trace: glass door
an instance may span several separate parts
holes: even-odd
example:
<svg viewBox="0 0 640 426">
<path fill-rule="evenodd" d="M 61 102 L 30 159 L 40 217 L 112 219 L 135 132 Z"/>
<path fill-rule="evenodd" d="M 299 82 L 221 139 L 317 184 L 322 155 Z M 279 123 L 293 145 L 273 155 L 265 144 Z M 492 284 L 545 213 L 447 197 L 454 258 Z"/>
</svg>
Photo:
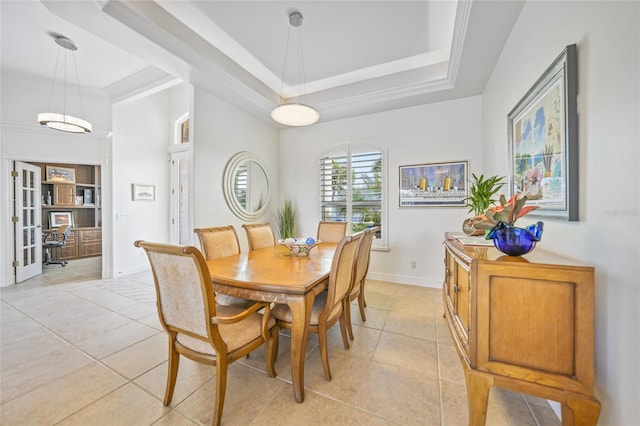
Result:
<svg viewBox="0 0 640 426">
<path fill-rule="evenodd" d="M 15 260 L 16 282 L 19 283 L 42 273 L 42 234 L 41 215 L 42 211 L 41 200 L 41 171 L 40 167 L 20 162 L 14 162 L 14 210 Z"/>
</svg>

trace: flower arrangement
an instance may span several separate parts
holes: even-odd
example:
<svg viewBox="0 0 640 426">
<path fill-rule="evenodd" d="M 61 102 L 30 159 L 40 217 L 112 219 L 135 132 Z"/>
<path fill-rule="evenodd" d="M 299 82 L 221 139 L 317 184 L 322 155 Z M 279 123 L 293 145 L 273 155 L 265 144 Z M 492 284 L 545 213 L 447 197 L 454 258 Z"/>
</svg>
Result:
<svg viewBox="0 0 640 426">
<path fill-rule="evenodd" d="M 501 222 L 510 226 L 514 226 L 516 220 L 540 207 L 538 206 L 525 206 L 527 200 L 527 196 L 520 193 L 513 196 L 507 201 L 504 195 L 500 195 L 500 204 L 486 209 L 484 214 L 476 216 L 473 221 L 473 225 L 478 229 L 492 229 Z"/>
</svg>

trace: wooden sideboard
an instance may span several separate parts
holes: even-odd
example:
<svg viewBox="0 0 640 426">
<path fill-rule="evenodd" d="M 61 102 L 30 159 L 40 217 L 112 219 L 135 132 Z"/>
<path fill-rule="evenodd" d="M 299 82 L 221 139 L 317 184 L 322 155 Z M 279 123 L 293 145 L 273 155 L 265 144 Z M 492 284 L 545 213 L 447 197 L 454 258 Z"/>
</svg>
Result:
<svg viewBox="0 0 640 426">
<path fill-rule="evenodd" d="M 475 426 L 485 424 L 489 391 L 494 386 L 557 401 L 562 404 L 563 425 L 596 425 L 600 410 L 600 403 L 593 395 L 594 379 L 594 268 L 538 249 L 522 257 L 508 257 L 492 247 L 464 245 L 454 239 L 451 232 L 445 236 L 445 276 L 443 288 L 443 299 L 445 316 L 464 369 L 469 407 L 469 423 Z"/>
</svg>

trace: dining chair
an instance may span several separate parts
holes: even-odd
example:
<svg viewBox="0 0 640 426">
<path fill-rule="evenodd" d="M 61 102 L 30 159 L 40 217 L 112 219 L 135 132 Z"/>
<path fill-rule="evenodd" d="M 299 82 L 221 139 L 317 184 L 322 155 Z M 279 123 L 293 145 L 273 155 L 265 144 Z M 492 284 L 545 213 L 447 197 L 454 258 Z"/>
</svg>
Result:
<svg viewBox="0 0 640 426">
<path fill-rule="evenodd" d="M 318 334 L 320 351 L 325 377 L 328 381 L 332 381 L 328 356 L 327 335 L 328 330 L 339 321 L 343 341 L 345 349 L 350 349 L 349 340 L 347 336 L 346 324 L 345 299 L 348 295 L 353 284 L 356 250 L 360 242 L 361 235 L 344 236 L 337 246 L 332 261 L 327 290 L 319 293 L 314 300 L 309 325 L 309 332 Z M 272 309 L 271 314 L 277 321 L 277 326 L 291 330 L 292 315 L 291 311 L 287 305 L 278 304 Z"/>
<path fill-rule="evenodd" d="M 42 265 L 60 264 L 63 267 L 68 264 L 68 260 L 52 260 L 52 250 L 58 250 L 58 256 L 60 253 L 60 249 L 66 245 L 72 229 L 71 225 L 60 225 L 58 228 L 51 232 L 44 233 L 42 246 L 45 254 Z"/>
<path fill-rule="evenodd" d="M 200 228 L 193 229 L 198 237 L 201 249 L 206 260 L 211 260 L 223 257 L 240 254 L 240 249 L 239 240 L 235 228 L 231 225 L 218 227 Z M 216 296 L 216 303 L 227 306 L 238 306 L 247 308 L 255 302 L 229 295 L 220 294 Z"/>
<path fill-rule="evenodd" d="M 157 298 L 156 302 L 160 323 L 168 335 L 169 345 L 167 379 L 163 403 L 166 407 L 171 402 L 178 372 L 180 354 L 194 361 L 216 367 L 216 391 L 212 424 L 220 425 L 225 397 L 228 365 L 248 354 L 266 343 L 265 356 L 266 372 L 272 377 L 276 376 L 274 365 L 278 343 L 278 327 L 275 320 L 270 317 L 270 305 L 266 303 L 256 303 L 248 309 L 217 304 L 206 262 L 202 254 L 196 247 L 147 242 L 138 240 L 133 245 L 143 248 L 147 255 L 152 268 Z M 264 309 L 262 314 L 256 311 Z"/>
<path fill-rule="evenodd" d="M 333 243 L 337 243 L 346 235 L 347 227 L 347 222 L 327 221 L 320 221 L 318 225 L 317 236 L 317 240 L 324 242 Z"/>
<path fill-rule="evenodd" d="M 361 317 L 363 322 L 366 321 L 365 310 L 366 305 L 364 289 L 370 262 L 370 254 L 373 240 L 376 233 L 379 229 L 379 227 L 365 229 L 362 233 L 362 240 L 358 248 L 356 261 L 354 283 L 350 293 L 346 301 L 346 305 L 347 327 L 350 339 L 354 340 L 351 318 L 351 302 L 358 298 L 358 304 Z"/>
<path fill-rule="evenodd" d="M 259 224 L 243 224 L 242 226 L 245 230 L 248 241 L 249 250 L 256 250 L 261 248 L 275 246 L 275 237 L 269 223 L 261 223 Z"/>
</svg>

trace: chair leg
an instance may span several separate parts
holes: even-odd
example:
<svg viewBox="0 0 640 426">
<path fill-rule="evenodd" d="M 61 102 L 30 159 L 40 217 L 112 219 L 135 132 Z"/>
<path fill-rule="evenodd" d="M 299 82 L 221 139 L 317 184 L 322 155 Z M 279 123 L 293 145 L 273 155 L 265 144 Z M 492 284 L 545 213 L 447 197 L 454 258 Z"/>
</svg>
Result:
<svg viewBox="0 0 640 426">
<path fill-rule="evenodd" d="M 169 336 L 169 346 L 168 365 L 167 380 L 164 399 L 163 402 L 164 406 L 168 406 L 172 399 L 174 391 L 179 367 L 180 355 L 175 349 L 174 342 L 175 344 L 175 336 Z"/>
<path fill-rule="evenodd" d="M 358 296 L 358 303 L 361 317 L 363 322 L 367 321 L 366 320 L 365 312 L 364 308 L 367 306 L 366 303 L 364 295 L 364 286 L 365 285 L 361 286 L 360 292 Z"/>
<path fill-rule="evenodd" d="M 228 363 L 227 355 L 218 353 L 217 355 L 216 368 L 216 393 L 212 425 L 217 426 L 221 425 L 221 420 L 225 398 L 227 377 Z"/>
<path fill-rule="evenodd" d="M 51 260 L 51 256 L 50 249 L 45 249 L 45 258 L 43 261 L 43 265 L 47 265 L 50 264 Z"/>
<path fill-rule="evenodd" d="M 350 340 L 354 340 L 354 338 L 351 320 L 351 304 L 348 302 L 346 302 L 344 308 L 346 315 L 346 325 Z"/>
<path fill-rule="evenodd" d="M 272 326 L 270 338 L 267 340 L 265 350 L 265 364 L 267 372 L 270 377 L 276 377 L 275 364 L 277 357 L 278 346 L 279 338 L 279 328 L 277 325 L 273 327 Z"/>
<path fill-rule="evenodd" d="M 325 377 L 326 380 L 331 381 L 331 375 L 328 356 L 327 331 L 326 324 L 324 325 L 319 325 L 318 335 L 319 337 L 319 346 Z"/>
<path fill-rule="evenodd" d="M 350 348 L 349 339 L 347 333 L 347 319 L 346 321 L 347 316 L 346 311 L 343 306 L 343 310 L 340 316 L 339 325 L 340 323 L 340 328 L 344 345 L 345 350 L 348 350 Z"/>
</svg>

